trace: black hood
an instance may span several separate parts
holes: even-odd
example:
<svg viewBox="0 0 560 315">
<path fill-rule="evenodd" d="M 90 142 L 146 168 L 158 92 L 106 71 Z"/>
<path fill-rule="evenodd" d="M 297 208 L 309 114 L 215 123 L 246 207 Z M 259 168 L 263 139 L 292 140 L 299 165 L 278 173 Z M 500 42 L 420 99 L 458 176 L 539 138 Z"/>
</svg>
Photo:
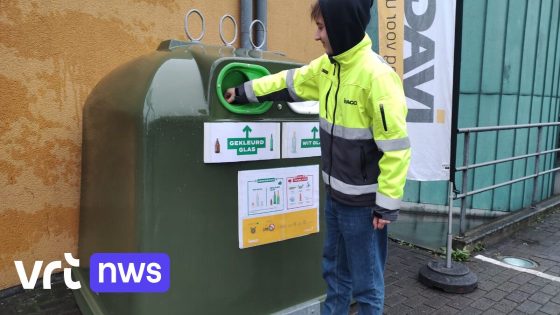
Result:
<svg viewBox="0 0 560 315">
<path fill-rule="evenodd" d="M 370 18 L 370 11 L 373 4 L 373 0 L 319 0 L 319 3 L 327 31 L 331 47 L 333 51 L 333 56 L 339 55 L 353 47 L 361 41 L 365 35 L 365 30 Z"/>
</svg>

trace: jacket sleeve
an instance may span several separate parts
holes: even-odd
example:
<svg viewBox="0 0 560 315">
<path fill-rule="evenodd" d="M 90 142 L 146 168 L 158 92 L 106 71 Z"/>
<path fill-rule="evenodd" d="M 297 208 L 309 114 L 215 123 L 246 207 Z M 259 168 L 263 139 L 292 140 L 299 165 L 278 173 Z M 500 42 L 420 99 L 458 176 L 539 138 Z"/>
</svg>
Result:
<svg viewBox="0 0 560 315">
<path fill-rule="evenodd" d="M 375 210 L 377 216 L 386 220 L 393 221 L 397 219 L 399 207 L 403 196 L 407 173 L 410 161 L 411 152 L 406 123 L 407 107 L 401 80 L 395 72 L 387 72 L 374 79 L 370 97 L 372 112 L 372 130 L 376 144 L 383 155 L 379 162 L 380 173 L 378 177 L 378 186 L 376 194 L 376 205 L 382 208 Z"/>
<path fill-rule="evenodd" d="M 254 80 L 245 82 L 244 84 L 236 87 L 236 96 L 235 103 L 239 104 L 250 103 L 258 103 L 266 101 L 296 101 L 317 100 L 319 96 L 317 80 L 321 68 L 320 67 L 322 56 L 309 64 L 298 68 L 286 70 Z"/>
</svg>

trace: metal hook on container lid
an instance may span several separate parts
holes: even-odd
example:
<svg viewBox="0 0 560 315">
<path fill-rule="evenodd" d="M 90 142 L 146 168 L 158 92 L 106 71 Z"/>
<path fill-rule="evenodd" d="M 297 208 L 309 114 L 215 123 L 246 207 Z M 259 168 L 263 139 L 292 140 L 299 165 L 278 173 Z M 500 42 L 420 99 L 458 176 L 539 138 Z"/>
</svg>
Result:
<svg viewBox="0 0 560 315">
<path fill-rule="evenodd" d="M 194 42 L 198 42 L 204 37 L 205 33 L 205 21 L 204 17 L 201 13 L 201 12 L 196 9 L 192 9 L 186 13 L 184 20 L 184 26 L 185 32 L 189 40 L 190 40 Z M 193 38 L 190 34 L 188 29 L 189 27 L 188 25 L 188 21 L 189 17 L 192 13 L 196 13 L 201 19 L 202 25 L 202 30 L 200 36 L 197 38 Z"/>
<path fill-rule="evenodd" d="M 264 45 L 266 41 L 267 33 L 266 28 L 263 22 L 257 19 L 252 22 L 249 27 L 249 33 L 251 34 L 253 34 L 252 30 L 254 25 L 257 23 L 258 23 L 262 26 L 263 30 L 263 38 L 262 43 L 258 46 L 254 43 L 252 35 L 249 36 L 250 42 L 254 49 L 256 50 L 260 50 Z"/>
<path fill-rule="evenodd" d="M 234 18 L 230 15 L 225 15 L 221 17 L 219 27 L 219 34 L 221 39 L 225 46 L 232 46 L 232 44 L 236 41 L 238 33 L 237 26 L 237 24 Z M 234 28 L 234 35 L 233 39 L 229 42 L 226 42 L 226 41 L 223 35 L 223 23 L 226 18 L 228 18 L 232 21 Z"/>
</svg>

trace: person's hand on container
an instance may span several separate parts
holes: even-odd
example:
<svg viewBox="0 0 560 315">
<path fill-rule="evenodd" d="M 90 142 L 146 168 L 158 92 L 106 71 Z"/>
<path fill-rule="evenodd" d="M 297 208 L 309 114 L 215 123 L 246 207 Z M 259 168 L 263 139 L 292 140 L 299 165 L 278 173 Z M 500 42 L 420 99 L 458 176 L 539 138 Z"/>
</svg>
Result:
<svg viewBox="0 0 560 315">
<path fill-rule="evenodd" d="M 224 96 L 225 100 L 229 103 L 233 103 L 235 100 L 236 95 L 235 90 L 235 88 L 228 88 L 224 94 Z"/>
</svg>

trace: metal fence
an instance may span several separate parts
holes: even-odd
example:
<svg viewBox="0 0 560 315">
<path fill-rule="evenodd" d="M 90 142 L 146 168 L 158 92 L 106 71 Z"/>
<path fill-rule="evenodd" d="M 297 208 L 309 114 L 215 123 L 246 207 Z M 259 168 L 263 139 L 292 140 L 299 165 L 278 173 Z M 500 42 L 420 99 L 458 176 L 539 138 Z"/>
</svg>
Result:
<svg viewBox="0 0 560 315">
<path fill-rule="evenodd" d="M 463 165 L 456 168 L 455 172 L 461 172 L 462 176 L 462 186 L 461 184 L 462 193 L 457 194 L 453 199 L 460 199 L 461 206 L 460 207 L 460 235 L 464 235 L 466 228 L 466 209 L 467 197 L 480 193 L 526 180 L 533 179 L 532 205 L 536 204 L 537 186 L 537 178 L 542 175 L 554 172 L 560 170 L 560 167 L 551 168 L 540 171 L 539 166 L 540 156 L 557 152 L 560 150 L 557 146 L 553 149 L 541 151 L 542 133 L 543 128 L 559 126 L 560 122 L 551 122 L 547 123 L 538 123 L 513 125 L 465 128 L 459 128 L 457 134 L 464 134 L 463 149 Z M 471 164 L 469 162 L 470 135 L 473 133 L 519 129 L 524 128 L 537 128 L 537 137 L 536 152 L 502 159 L 493 160 L 481 163 Z M 504 182 L 481 188 L 470 191 L 468 189 L 468 175 L 470 170 L 481 167 L 522 159 L 525 159 L 535 157 L 534 168 L 533 174 Z"/>
</svg>

